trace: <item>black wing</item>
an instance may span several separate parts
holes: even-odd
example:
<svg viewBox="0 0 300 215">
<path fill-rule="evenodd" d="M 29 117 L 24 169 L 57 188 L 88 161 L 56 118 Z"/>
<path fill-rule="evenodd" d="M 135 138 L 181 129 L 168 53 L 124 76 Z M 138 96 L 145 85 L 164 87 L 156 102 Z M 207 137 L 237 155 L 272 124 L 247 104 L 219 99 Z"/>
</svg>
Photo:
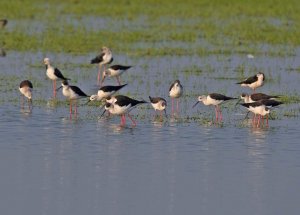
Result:
<svg viewBox="0 0 300 215">
<path fill-rule="evenodd" d="M 281 98 L 278 96 L 272 96 L 261 93 L 254 93 L 256 94 L 252 94 L 251 97 L 252 100 L 256 101 L 268 99 Z"/>
<path fill-rule="evenodd" d="M 126 66 L 118 65 L 114 65 L 110 67 L 111 69 L 116 70 L 126 70 L 132 67 L 133 66 Z"/>
<path fill-rule="evenodd" d="M 283 102 L 281 102 L 274 100 L 262 100 L 258 102 L 260 102 L 260 103 L 268 107 L 273 107 L 283 104 Z"/>
<path fill-rule="evenodd" d="M 128 84 L 123 84 L 125 85 L 115 86 L 104 86 L 99 89 L 100 90 L 105 91 L 103 92 L 108 92 L 117 91 L 121 89 L 127 85 Z"/>
<path fill-rule="evenodd" d="M 147 103 L 147 102 L 143 100 L 141 101 L 137 101 L 139 100 L 132 99 L 126 96 L 118 95 L 120 96 L 116 96 L 117 99 L 116 104 L 120 106 L 126 106 L 130 104 L 131 104 L 132 107 L 138 104 Z"/>
<path fill-rule="evenodd" d="M 55 76 L 56 76 L 61 79 L 64 80 L 69 80 L 71 79 L 65 78 L 62 74 L 62 73 L 59 69 L 55 68 L 54 71 Z"/>
<path fill-rule="evenodd" d="M 91 60 L 91 64 L 95 64 L 99 63 L 103 61 L 103 57 L 105 54 L 106 53 L 101 53 L 101 54 L 97 56 L 93 59 Z"/>
<path fill-rule="evenodd" d="M 32 83 L 28 80 L 25 80 L 20 83 L 20 88 L 27 87 L 28 87 L 32 89 L 33 87 Z"/>
<path fill-rule="evenodd" d="M 251 84 L 257 81 L 258 80 L 257 75 L 253 75 L 255 76 L 250 77 L 245 80 L 241 82 L 236 83 L 238 84 Z"/>
<path fill-rule="evenodd" d="M 154 104 L 158 103 L 160 101 L 164 101 L 166 104 L 166 100 L 160 97 L 150 97 L 149 95 L 150 102 Z"/>
<path fill-rule="evenodd" d="M 216 93 L 213 93 L 208 95 L 213 99 L 221 101 L 223 100 L 224 101 L 233 99 L 237 99 L 236 98 L 230 97 L 228 97 L 224 95 Z"/>
<path fill-rule="evenodd" d="M 79 87 L 75 86 L 70 86 L 70 87 L 74 92 L 80 96 L 86 97 L 90 97 L 82 91 Z"/>
</svg>

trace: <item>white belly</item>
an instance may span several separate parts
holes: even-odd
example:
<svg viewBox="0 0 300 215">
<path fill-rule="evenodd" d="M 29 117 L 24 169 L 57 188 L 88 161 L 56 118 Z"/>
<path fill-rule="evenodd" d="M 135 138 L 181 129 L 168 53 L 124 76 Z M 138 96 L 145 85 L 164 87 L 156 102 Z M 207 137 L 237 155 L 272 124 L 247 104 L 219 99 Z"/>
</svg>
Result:
<svg viewBox="0 0 300 215">
<path fill-rule="evenodd" d="M 53 67 L 48 67 L 48 69 L 46 71 L 46 75 L 47 75 L 49 79 L 53 80 L 57 80 L 57 78 L 54 74 L 54 70 Z"/>
<path fill-rule="evenodd" d="M 170 97 L 174 98 L 178 98 L 182 95 L 182 91 L 180 87 L 173 87 L 169 93 Z"/>
</svg>

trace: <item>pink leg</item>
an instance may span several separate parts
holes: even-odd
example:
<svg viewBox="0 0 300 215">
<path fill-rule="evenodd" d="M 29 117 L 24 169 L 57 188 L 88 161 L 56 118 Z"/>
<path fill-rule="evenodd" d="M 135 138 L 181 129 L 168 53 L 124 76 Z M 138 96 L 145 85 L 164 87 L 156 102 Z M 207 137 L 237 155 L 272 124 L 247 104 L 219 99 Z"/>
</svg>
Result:
<svg viewBox="0 0 300 215">
<path fill-rule="evenodd" d="M 21 100 L 21 108 L 25 107 L 24 106 L 24 98 L 22 94 L 20 98 Z"/>
<path fill-rule="evenodd" d="M 177 100 L 177 113 L 179 113 L 179 97 Z"/>
<path fill-rule="evenodd" d="M 257 127 L 261 126 L 260 125 L 261 115 L 258 115 L 258 120 Z"/>
<path fill-rule="evenodd" d="M 128 112 L 128 116 L 132 122 L 135 127 L 136 125 L 136 123 L 129 114 Z"/>
<path fill-rule="evenodd" d="M 53 88 L 54 92 L 54 98 L 56 98 L 56 80 L 54 80 L 54 90 Z"/>
<path fill-rule="evenodd" d="M 218 113 L 217 106 L 215 106 L 215 110 L 216 122 L 218 122 Z"/>
<path fill-rule="evenodd" d="M 77 99 L 75 102 L 75 116 L 77 116 Z"/>
<path fill-rule="evenodd" d="M 97 82 L 98 86 L 100 84 L 100 80 L 101 70 L 101 65 L 99 65 L 98 71 Z"/>
<path fill-rule="evenodd" d="M 72 100 L 70 100 L 70 114 L 72 114 Z"/>
<path fill-rule="evenodd" d="M 223 118 L 221 110 L 219 106 L 217 106 L 217 107 L 219 114 L 219 121 L 221 122 Z"/>
<path fill-rule="evenodd" d="M 266 118 L 266 125 L 269 126 L 268 121 L 268 117 L 269 115 L 267 113 Z"/>
</svg>

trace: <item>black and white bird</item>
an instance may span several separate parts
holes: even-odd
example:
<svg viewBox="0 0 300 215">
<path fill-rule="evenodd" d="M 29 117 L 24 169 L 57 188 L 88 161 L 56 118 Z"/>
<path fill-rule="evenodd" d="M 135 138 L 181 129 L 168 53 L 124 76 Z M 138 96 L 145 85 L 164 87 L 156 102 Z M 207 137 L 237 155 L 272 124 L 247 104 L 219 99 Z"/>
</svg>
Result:
<svg viewBox="0 0 300 215">
<path fill-rule="evenodd" d="M 182 96 L 183 92 L 183 87 L 180 82 L 179 80 L 175 80 L 171 85 L 169 89 L 169 95 L 171 98 L 171 112 L 173 115 L 174 111 L 174 100 L 176 97 L 177 101 L 177 112 L 179 112 L 179 98 Z"/>
<path fill-rule="evenodd" d="M 245 103 L 249 103 L 256 102 L 262 100 L 275 100 L 279 98 L 280 98 L 280 96 L 266 95 L 268 94 L 259 93 L 249 94 L 251 95 L 244 93 L 242 93 L 240 97 Z"/>
<path fill-rule="evenodd" d="M 246 103 L 240 104 L 245 107 L 250 111 L 254 113 L 254 118 L 253 116 L 252 123 L 255 124 L 256 122 L 256 115 L 258 115 L 258 118 L 257 127 L 258 125 L 259 127 L 261 118 L 263 118 L 266 114 L 267 116 L 267 126 L 268 124 L 268 116 L 270 112 L 271 108 L 272 108 L 280 105 L 284 103 L 274 100 L 273 100 L 266 99 L 255 102 L 250 103 Z"/>
<path fill-rule="evenodd" d="M 50 63 L 50 59 L 48 58 L 44 58 L 44 63 L 46 67 L 46 73 L 47 77 L 53 81 L 53 93 L 54 99 L 56 96 L 56 81 L 59 80 L 66 81 L 71 79 L 65 77 L 64 76 L 61 71 L 57 68 L 54 68 Z"/>
<path fill-rule="evenodd" d="M 107 98 L 112 96 L 113 95 L 118 91 L 127 85 L 128 84 L 123 84 L 125 85 L 115 86 L 104 86 L 99 89 L 97 94 L 91 95 L 89 101 L 87 102 L 94 101 L 100 101 Z"/>
<path fill-rule="evenodd" d="M 113 62 L 113 56 L 111 50 L 107 47 L 102 47 L 101 53 L 91 60 L 91 64 L 97 64 L 99 65 L 98 72 L 97 80 L 97 84 L 101 85 L 102 82 L 104 82 L 100 80 L 101 74 L 101 69 L 102 65 L 104 65 L 104 69 L 102 75 L 102 80 L 104 77 L 104 73 L 106 69 L 105 66 Z"/>
<path fill-rule="evenodd" d="M 101 116 L 107 111 L 109 111 L 110 114 L 115 115 L 120 115 L 121 117 L 121 123 L 122 127 L 126 122 L 126 118 L 125 114 L 127 113 L 128 116 L 132 122 L 133 125 L 136 126 L 136 123 L 132 118 L 129 113 L 132 109 L 136 107 L 137 105 L 147 103 L 146 101 L 142 100 L 136 100 L 123 95 L 118 95 L 106 99 L 105 109 Z"/>
<path fill-rule="evenodd" d="M 24 101 L 23 96 L 25 96 L 28 100 L 28 105 L 30 109 L 32 102 L 32 91 L 33 87 L 32 83 L 28 80 L 25 80 L 21 82 L 19 86 L 19 91 L 20 91 L 22 95 L 21 96 L 21 102 L 22 100 L 21 104 L 22 108 L 24 105 Z"/>
<path fill-rule="evenodd" d="M 230 97 L 220 94 L 216 93 L 212 93 L 207 95 L 202 95 L 198 97 L 198 101 L 193 105 L 193 108 L 200 102 L 207 106 L 211 105 L 215 106 L 215 111 L 216 119 L 217 123 L 219 121 L 217 120 L 222 121 L 223 118 L 220 106 L 219 105 L 224 102 L 229 100 L 238 99 L 236 98 Z"/>
<path fill-rule="evenodd" d="M 264 73 L 260 72 L 259 73 L 246 79 L 243 81 L 236 83 L 239 84 L 243 87 L 247 87 L 251 88 L 255 93 L 256 88 L 263 86 L 265 80 L 265 76 Z"/>
<path fill-rule="evenodd" d="M 149 96 L 149 97 L 151 104 L 155 111 L 158 110 L 161 112 L 161 117 L 162 119 L 162 114 L 163 110 L 165 112 L 165 116 L 167 116 L 166 109 L 167 104 L 166 100 L 160 97 L 153 97 Z"/>
<path fill-rule="evenodd" d="M 133 66 L 112 65 L 114 66 L 109 67 L 104 73 L 104 75 L 101 83 L 103 83 L 104 79 L 107 77 L 115 77 L 119 85 L 121 85 L 120 77 L 124 72 L 132 67 Z"/>
<path fill-rule="evenodd" d="M 70 114 L 72 114 L 72 101 L 75 101 L 75 115 L 77 115 L 77 100 L 81 98 L 83 98 L 90 97 L 90 96 L 83 92 L 79 87 L 75 86 L 68 85 L 70 84 L 66 80 L 62 82 L 62 86 L 57 89 L 58 91 L 60 88 L 64 88 L 62 90 L 62 94 L 70 100 Z"/>
</svg>

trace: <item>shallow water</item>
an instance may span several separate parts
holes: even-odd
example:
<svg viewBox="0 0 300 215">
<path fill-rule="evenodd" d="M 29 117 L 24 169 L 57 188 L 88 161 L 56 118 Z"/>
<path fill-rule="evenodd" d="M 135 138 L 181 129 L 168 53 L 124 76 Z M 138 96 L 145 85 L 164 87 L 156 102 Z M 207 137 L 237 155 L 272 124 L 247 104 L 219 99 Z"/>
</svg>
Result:
<svg viewBox="0 0 300 215">
<path fill-rule="evenodd" d="M 287 104 L 277 109 L 275 119 L 270 121 L 270 127 L 253 128 L 250 121 L 244 120 L 245 110 L 239 107 L 234 107 L 235 102 L 226 104 L 224 110 L 224 125 L 215 125 L 210 122 L 213 116 L 213 109 L 200 105 L 192 109 L 198 95 L 210 92 L 218 92 L 237 97 L 242 92 L 251 92 L 247 89 L 243 89 L 234 83 L 262 69 L 267 76 L 267 82 L 260 92 L 279 94 L 298 95 L 296 91 L 300 76 L 297 70 L 300 66 L 299 55 L 285 58 L 265 56 L 256 56 L 252 59 L 239 55 L 234 56 L 180 57 L 146 58 L 137 59 L 118 54 L 115 59 L 121 64 L 136 65 L 126 73 L 121 79 L 129 85 L 120 92 L 134 97 L 147 99 L 149 95 L 165 97 L 169 103 L 168 93 L 169 83 L 178 78 L 182 81 L 186 93 L 181 102 L 180 117 L 169 117 L 162 122 L 153 119 L 154 111 L 148 106 L 140 107 L 132 113 L 138 122 L 137 127 L 132 128 L 128 119 L 126 127 L 120 127 L 118 116 L 111 119 L 99 118 L 102 112 L 95 106 L 85 106 L 81 100 L 78 117 L 69 117 L 67 104 L 63 102 L 56 105 L 51 98 L 51 82 L 45 78 L 45 70 L 41 60 L 47 56 L 77 85 L 90 94 L 96 91 L 95 79 L 97 67 L 93 66 L 79 66 L 88 62 L 93 55 L 85 56 L 75 56 L 38 53 L 26 53 L 10 52 L 6 58 L 0 58 L 1 80 L 0 130 L 1 134 L 0 151 L 0 165 L 1 211 L 6 214 L 169 214 L 297 214 L 299 210 L 300 151 L 299 136 L 299 104 Z M 34 82 L 34 107 L 31 113 L 20 109 L 18 87 L 20 81 L 28 78 Z M 296 116 L 291 118 L 284 115 L 288 111 L 294 111 Z M 192 67 L 193 73 L 181 72 Z M 116 80 L 107 80 L 107 84 L 115 84 Z M 58 92 L 58 101 L 65 100 Z M 237 71 L 240 67 L 244 67 L 244 72 Z M 197 74 L 194 69 L 203 71 Z"/>
</svg>

